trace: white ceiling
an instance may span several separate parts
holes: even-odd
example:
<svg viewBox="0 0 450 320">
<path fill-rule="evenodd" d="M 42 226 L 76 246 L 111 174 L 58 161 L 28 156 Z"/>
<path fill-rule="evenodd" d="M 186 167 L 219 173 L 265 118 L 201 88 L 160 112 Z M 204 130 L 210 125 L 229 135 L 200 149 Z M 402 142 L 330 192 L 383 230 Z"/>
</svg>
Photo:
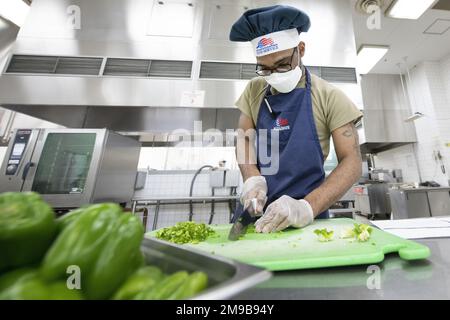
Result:
<svg viewBox="0 0 450 320">
<path fill-rule="evenodd" d="M 357 50 L 362 44 L 377 45 L 386 45 L 390 46 L 390 50 L 385 56 L 374 68 L 370 73 L 377 73 L 398 74 L 398 69 L 397 64 L 403 61 L 403 57 L 408 57 L 408 65 L 411 67 L 422 61 L 439 61 L 450 54 L 450 29 L 442 35 L 428 34 L 423 33 L 438 19 L 445 19 L 449 21 L 440 22 L 450 25 L 450 11 L 430 9 L 418 20 L 410 20 L 386 18 L 383 14 L 391 1 L 386 1 L 387 5 L 383 8 L 380 23 L 382 29 L 376 30 L 368 30 L 367 23 L 368 16 L 360 13 L 354 10 L 353 17 Z M 354 7 L 358 0 L 350 0 Z"/>
</svg>

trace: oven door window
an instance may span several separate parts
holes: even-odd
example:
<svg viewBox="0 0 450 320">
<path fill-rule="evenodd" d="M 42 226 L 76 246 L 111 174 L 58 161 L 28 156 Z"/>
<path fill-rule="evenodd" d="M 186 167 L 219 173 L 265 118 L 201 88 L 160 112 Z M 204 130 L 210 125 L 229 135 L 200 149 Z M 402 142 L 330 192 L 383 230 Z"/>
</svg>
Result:
<svg viewBox="0 0 450 320">
<path fill-rule="evenodd" d="M 45 142 L 37 167 L 35 176 L 31 190 L 43 194 L 80 194 L 84 192 L 94 149 L 96 137 L 96 133 L 49 133 Z"/>
</svg>

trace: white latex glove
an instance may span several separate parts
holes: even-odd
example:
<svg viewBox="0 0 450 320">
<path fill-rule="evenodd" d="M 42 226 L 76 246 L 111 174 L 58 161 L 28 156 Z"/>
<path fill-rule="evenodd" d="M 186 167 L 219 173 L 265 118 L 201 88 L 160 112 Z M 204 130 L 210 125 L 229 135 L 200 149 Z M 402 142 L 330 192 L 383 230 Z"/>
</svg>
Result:
<svg viewBox="0 0 450 320">
<path fill-rule="evenodd" d="M 267 200 L 267 192 L 268 188 L 267 186 L 266 179 L 262 176 L 254 176 L 247 179 L 244 184 L 240 199 L 241 204 L 248 210 L 251 215 L 256 216 L 261 216 L 265 205 Z M 257 199 L 256 204 L 256 212 L 252 204 L 252 199 Z"/>
<path fill-rule="evenodd" d="M 255 224 L 257 232 L 264 233 L 277 232 L 285 229 L 291 226 L 297 228 L 301 228 L 306 226 L 313 222 L 314 218 L 312 207 L 305 199 L 297 200 L 285 195 L 269 205 L 264 214 Z"/>
</svg>

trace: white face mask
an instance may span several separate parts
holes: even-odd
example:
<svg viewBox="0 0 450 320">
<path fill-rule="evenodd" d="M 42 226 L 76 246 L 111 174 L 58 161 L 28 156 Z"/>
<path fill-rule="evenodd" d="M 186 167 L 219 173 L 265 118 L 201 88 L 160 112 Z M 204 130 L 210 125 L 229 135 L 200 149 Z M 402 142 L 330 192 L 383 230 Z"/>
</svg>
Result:
<svg viewBox="0 0 450 320">
<path fill-rule="evenodd" d="M 290 71 L 283 73 L 273 73 L 269 76 L 264 77 L 267 83 L 279 92 L 284 93 L 288 93 L 295 89 L 303 74 L 302 70 L 298 65 L 296 68 Z"/>
</svg>

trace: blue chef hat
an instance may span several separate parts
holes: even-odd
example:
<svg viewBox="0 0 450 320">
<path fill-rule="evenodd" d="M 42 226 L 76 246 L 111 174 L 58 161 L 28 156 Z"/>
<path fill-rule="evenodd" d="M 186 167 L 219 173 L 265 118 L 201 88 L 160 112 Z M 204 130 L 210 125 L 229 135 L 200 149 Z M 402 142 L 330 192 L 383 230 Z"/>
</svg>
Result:
<svg viewBox="0 0 450 320">
<path fill-rule="evenodd" d="M 243 42 L 251 41 L 255 48 L 256 56 L 261 56 L 283 50 L 289 49 L 297 46 L 300 41 L 299 36 L 300 32 L 307 32 L 311 26 L 309 16 L 300 10 L 290 6 L 278 5 L 266 7 L 246 11 L 233 25 L 230 34 L 230 41 Z"/>
</svg>

